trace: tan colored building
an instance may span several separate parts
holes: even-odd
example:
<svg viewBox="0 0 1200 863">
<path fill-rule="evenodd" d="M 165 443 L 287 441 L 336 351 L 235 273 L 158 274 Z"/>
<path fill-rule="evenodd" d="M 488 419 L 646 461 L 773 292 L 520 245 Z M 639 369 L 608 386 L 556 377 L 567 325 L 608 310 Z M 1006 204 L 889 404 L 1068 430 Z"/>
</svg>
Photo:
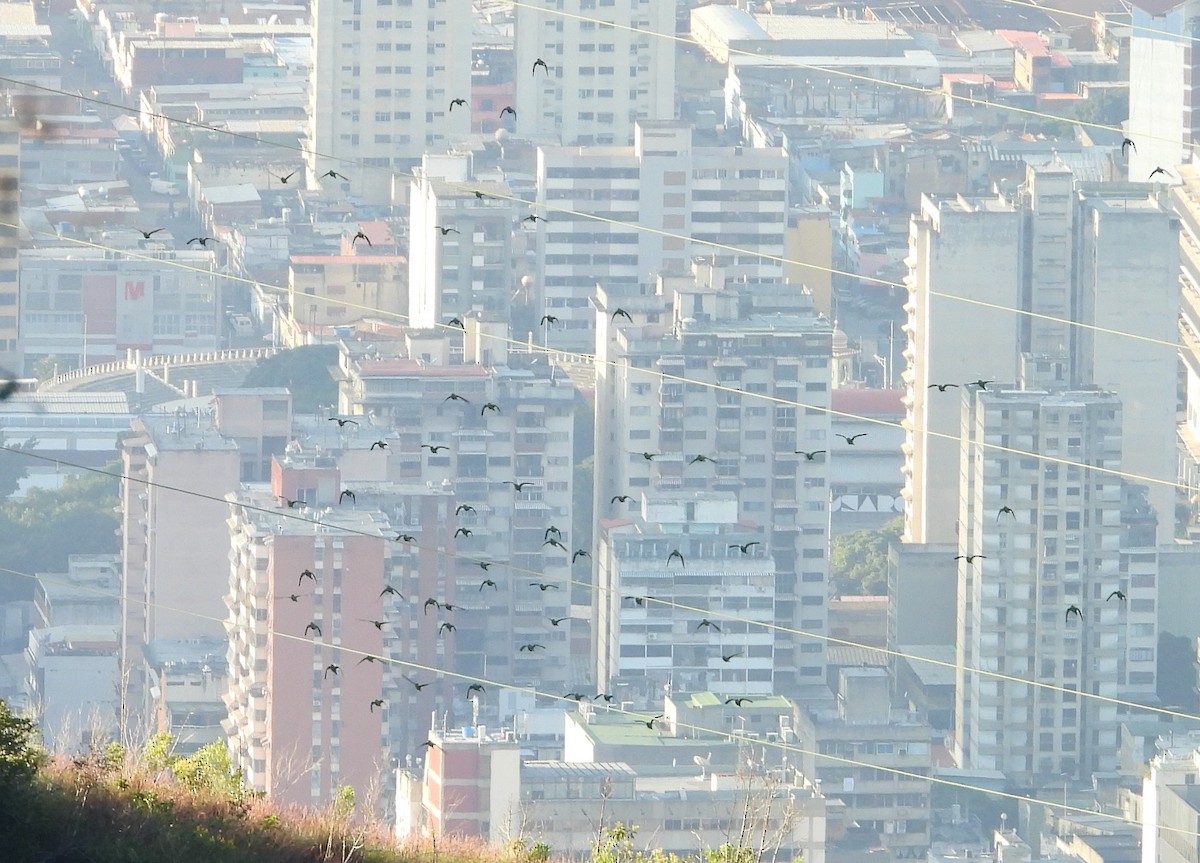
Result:
<svg viewBox="0 0 1200 863">
<path fill-rule="evenodd" d="M 814 207 L 793 210 L 788 217 L 788 224 L 784 237 L 784 256 L 788 261 L 784 266 L 784 278 L 791 283 L 805 285 L 812 294 L 814 309 L 831 318 L 835 317 L 832 282 L 833 252 L 833 230 L 831 224 L 832 214 L 824 208 Z"/>
<path fill-rule="evenodd" d="M 280 319 L 281 341 L 287 348 L 334 339 L 332 328 L 350 325 L 367 317 L 380 317 L 378 313 L 408 315 L 407 260 L 396 254 L 351 254 L 333 255 L 294 255 L 290 260 L 288 283 L 288 310 Z"/>
</svg>

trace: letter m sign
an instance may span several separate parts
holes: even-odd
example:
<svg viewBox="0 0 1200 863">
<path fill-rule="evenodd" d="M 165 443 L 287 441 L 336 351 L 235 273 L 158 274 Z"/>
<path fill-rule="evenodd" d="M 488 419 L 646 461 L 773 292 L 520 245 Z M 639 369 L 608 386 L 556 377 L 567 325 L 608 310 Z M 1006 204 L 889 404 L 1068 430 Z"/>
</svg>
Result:
<svg viewBox="0 0 1200 863">
<path fill-rule="evenodd" d="M 126 300 L 136 301 L 144 298 L 144 281 L 126 281 L 124 291 L 124 296 Z"/>
</svg>

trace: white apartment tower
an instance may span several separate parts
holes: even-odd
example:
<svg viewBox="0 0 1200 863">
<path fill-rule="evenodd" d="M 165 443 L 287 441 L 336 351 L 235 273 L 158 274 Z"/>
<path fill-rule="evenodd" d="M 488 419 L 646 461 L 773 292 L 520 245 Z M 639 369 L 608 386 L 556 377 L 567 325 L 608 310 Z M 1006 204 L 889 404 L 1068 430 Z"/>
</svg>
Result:
<svg viewBox="0 0 1200 863">
<path fill-rule="evenodd" d="M 774 633 L 769 627 L 777 618 L 775 565 L 766 550 L 767 530 L 738 524 L 738 497 L 731 493 L 644 493 L 637 517 L 609 521 L 599 540 L 597 608 L 597 681 L 599 689 L 626 697 L 626 685 L 644 700 L 657 702 L 665 685 L 687 692 L 713 691 L 724 695 L 768 696 L 775 693 Z M 669 603 L 712 610 L 715 628 L 699 625 L 705 614 L 678 609 Z M 679 551 L 685 562 L 667 559 L 673 551 Z M 754 543 L 745 553 L 738 546 Z M 740 619 L 727 620 L 723 613 Z"/>
<path fill-rule="evenodd" d="M 736 496 L 738 524 L 765 530 L 764 549 L 775 564 L 775 622 L 789 628 L 824 633 L 827 621 L 828 463 L 822 459 L 809 461 L 794 451 L 830 448 L 829 388 L 832 324 L 812 309 L 810 296 L 788 285 L 728 285 L 723 272 L 695 264 L 695 275 L 661 275 L 653 295 L 600 290 L 596 299 L 597 348 L 595 513 L 598 519 L 636 517 L 641 511 L 641 494 L 722 492 Z M 798 683 L 822 681 L 825 670 L 824 642 L 776 630 L 773 648 L 775 691 L 785 692 Z M 758 396 L 811 405 L 800 409 Z M 631 495 L 630 503 L 612 502 L 613 495 Z M 691 463 L 698 454 L 716 461 Z M 619 307 L 633 318 L 613 317 Z"/>
<path fill-rule="evenodd" d="M 957 438 L 959 434 L 958 397 L 929 388 L 933 383 L 965 384 L 976 379 L 1019 380 L 1028 386 L 1057 389 L 1096 386 L 1116 393 L 1125 405 L 1123 433 L 1126 471 L 1163 480 L 1150 486 L 1150 501 L 1158 514 L 1159 541 L 1168 542 L 1174 534 L 1175 423 L 1176 338 L 1179 303 L 1177 219 L 1140 184 L 1081 184 L 1058 159 L 1029 168 L 1015 199 L 925 196 L 910 229 L 907 369 L 906 470 L 906 540 L 914 542 L 953 543 L 962 527 L 945 514 L 956 511 L 959 482 Z M 1048 318 L 1080 321 L 1092 329 Z"/>
<path fill-rule="evenodd" d="M 513 291 L 513 223 L 517 217 L 515 202 L 499 197 L 508 191 L 498 182 L 475 180 L 470 154 L 426 155 L 411 184 L 409 232 L 409 322 L 415 328 L 430 329 L 453 318 L 476 314 L 490 320 L 508 321 Z M 474 194 L 475 190 L 491 193 L 481 199 Z"/>
<path fill-rule="evenodd" d="M 594 214 L 612 222 L 548 211 L 537 232 L 538 287 L 546 313 L 560 320 L 544 334 L 548 343 L 560 349 L 592 352 L 594 345 L 594 320 L 587 303 L 601 280 L 606 287 L 649 285 L 660 270 L 686 271 L 694 255 L 712 260 L 730 282 L 757 283 L 783 281 L 784 240 L 787 224 L 788 159 L 783 149 L 730 146 L 694 146 L 692 126 L 678 121 L 638 122 L 632 147 L 542 147 L 538 155 L 538 201 L 541 205 Z M 735 246 L 748 251 L 738 254 L 708 245 L 704 241 Z M 651 230 L 637 230 L 635 222 Z"/>
<path fill-rule="evenodd" d="M 385 203 L 408 191 L 408 177 L 399 177 L 395 188 L 388 178 L 411 172 L 426 151 L 445 151 L 453 141 L 463 139 L 470 131 L 470 110 L 449 111 L 451 100 L 470 95 L 472 3 L 468 0 L 315 0 L 313 7 L 313 63 L 306 138 L 307 184 L 311 189 L 333 182 L 320 176 L 332 167 L 348 176 L 351 194 L 371 203 Z M 346 167 L 346 163 L 328 164 L 321 154 L 333 154 L 362 162 L 362 167 Z"/>
<path fill-rule="evenodd" d="M 1072 459 L 1107 468 L 1121 468 L 1121 403 L 1117 395 L 1093 389 L 1084 391 L 1023 389 L 998 384 L 962 398 L 962 486 L 958 554 L 985 554 L 980 561 L 959 560 L 955 751 L 961 765 L 1004 772 L 1012 785 L 1027 786 L 1065 774 L 1077 778 L 1093 772 L 1116 770 L 1121 716 L 1115 703 L 1076 696 L 1073 691 L 1143 703 L 1154 701 L 1155 580 L 1134 577 L 1137 555 L 1123 552 L 1123 544 L 1154 543 L 1153 530 L 1136 530 L 1136 491 L 1114 475 L 1006 452 L 989 445 L 1006 440 L 1019 448 L 1058 454 L 1054 439 L 1066 442 Z M 974 668 L 1049 684 L 1037 687 L 976 673 Z M 1108 598 L 1119 589 L 1127 599 Z M 1067 613 L 1073 605 L 1083 616 Z"/>
<path fill-rule="evenodd" d="M 571 145 L 627 145 L 633 141 L 636 120 L 668 120 L 675 117 L 675 34 L 677 0 L 560 0 L 544 3 L 545 10 L 520 5 L 515 12 L 516 132 L 525 138 Z M 539 59 L 544 60 L 549 70 L 532 65 Z"/>
<path fill-rule="evenodd" d="M 1126 132 L 1137 148 L 1128 152 L 1128 175 L 1130 180 L 1144 181 L 1155 168 L 1161 166 L 1172 172 L 1167 183 L 1177 178 L 1176 169 L 1183 163 L 1192 161 L 1192 148 L 1200 138 L 1200 91 L 1194 84 L 1200 66 L 1193 47 L 1195 18 L 1200 12 L 1200 4 L 1192 0 L 1134 0 L 1131 4 L 1129 121 Z"/>
</svg>

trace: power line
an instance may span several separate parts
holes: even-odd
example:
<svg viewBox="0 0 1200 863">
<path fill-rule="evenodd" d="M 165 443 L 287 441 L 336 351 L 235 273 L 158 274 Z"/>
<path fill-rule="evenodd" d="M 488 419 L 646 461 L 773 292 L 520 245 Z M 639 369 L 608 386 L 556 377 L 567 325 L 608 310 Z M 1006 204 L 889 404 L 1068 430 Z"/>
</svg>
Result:
<svg viewBox="0 0 1200 863">
<path fill-rule="evenodd" d="M 746 742 L 855 767 L 870 768 L 902 778 L 927 781 L 932 784 L 981 793 L 1023 803 L 1035 803 L 1065 812 L 1140 826 L 1145 823 L 1118 815 L 1049 800 L 976 786 L 966 783 L 804 748 L 779 741 L 748 738 L 731 730 L 714 729 L 695 724 L 676 721 L 676 726 L 682 729 Z M 475 683 L 528 694 L 554 701 L 576 703 L 574 699 L 557 693 L 550 693 L 528 686 L 502 682 L 491 678 L 467 674 L 388 656 L 382 656 L 341 644 L 318 641 L 281 631 L 267 625 L 268 635 L 330 649 L 332 651 L 360 658 L 370 656 L 377 661 L 415 671 L 421 671 L 467 683 Z M 229 618 L 220 618 L 190 609 L 175 608 L 162 603 L 131 597 L 123 598 L 120 594 L 43 575 L 40 580 L 70 585 L 76 589 L 116 599 L 127 599 L 140 605 L 225 625 Z M 624 715 L 642 723 L 644 712 L 606 705 L 603 710 Z M 1156 829 L 1192 837 L 1200 837 L 1200 832 L 1157 824 Z M 0 573 L 39 581 L 38 575 L 0 566 Z"/>
<path fill-rule="evenodd" d="M 1061 693 L 1066 693 L 1129 709 L 1200 722 L 1200 715 L 1130 701 L 1000 672 L 937 659 L 895 649 L 880 647 L 766 621 L 761 621 L 724 611 L 647 596 L 644 601 L 681 611 L 756 626 L 770 631 L 822 641 L 828 644 L 865 649 L 886 656 L 908 660 Z M 16 447 L 0 445 L 0 450 L 91 473 L 190 496 L 228 506 L 231 502 L 227 498 L 59 459 Z M 577 579 L 550 574 L 505 562 L 494 561 L 415 543 L 405 543 L 406 547 L 421 549 L 448 558 L 476 564 L 483 562 L 491 567 L 541 579 L 548 578 L 570 585 L 583 587 L 592 593 L 620 594 L 620 590 Z M 373 538 L 384 538 L 382 534 L 308 517 L 294 512 L 289 508 L 269 508 L 238 500 L 235 505 L 246 511 L 263 514 L 277 519 L 286 518 L 309 525 L 327 527 L 344 533 Z"/>
</svg>

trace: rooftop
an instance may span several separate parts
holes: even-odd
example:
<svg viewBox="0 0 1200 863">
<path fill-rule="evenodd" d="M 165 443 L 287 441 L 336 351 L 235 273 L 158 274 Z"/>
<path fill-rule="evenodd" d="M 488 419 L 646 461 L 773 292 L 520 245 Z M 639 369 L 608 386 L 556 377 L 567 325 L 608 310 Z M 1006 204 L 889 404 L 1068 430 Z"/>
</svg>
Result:
<svg viewBox="0 0 1200 863">
<path fill-rule="evenodd" d="M 0 402 L 0 414 L 101 414 L 130 415 L 130 409 L 126 395 L 120 392 L 35 392 L 20 392 L 8 399 Z"/>
</svg>

